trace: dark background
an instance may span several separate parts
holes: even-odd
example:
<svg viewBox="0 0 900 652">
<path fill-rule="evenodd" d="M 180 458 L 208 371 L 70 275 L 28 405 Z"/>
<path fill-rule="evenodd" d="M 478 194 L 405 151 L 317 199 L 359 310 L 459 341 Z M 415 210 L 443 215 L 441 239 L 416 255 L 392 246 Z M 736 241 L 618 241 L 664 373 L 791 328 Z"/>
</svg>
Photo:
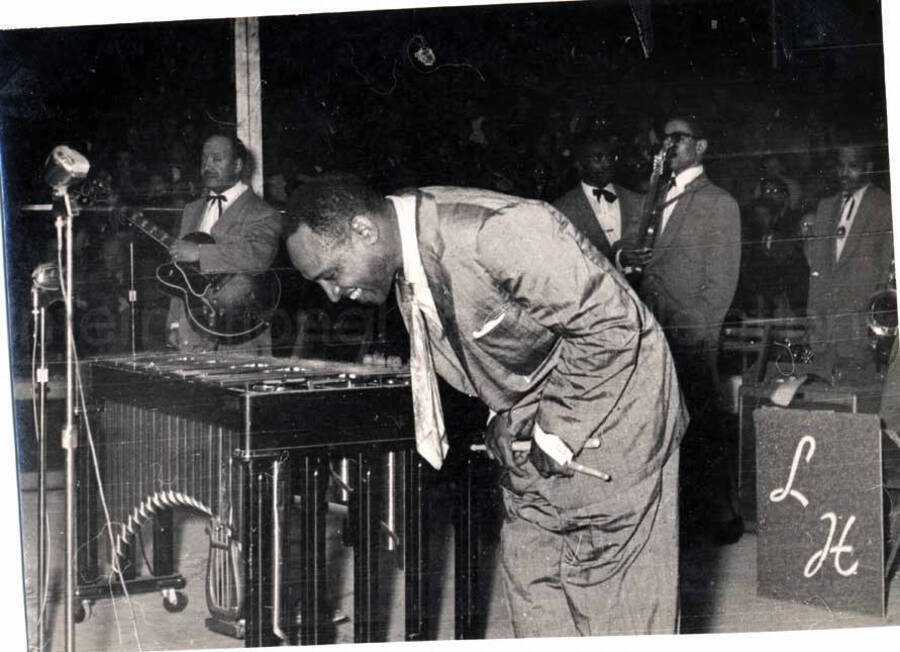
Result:
<svg viewBox="0 0 900 652">
<path fill-rule="evenodd" d="M 887 143 L 880 2 L 876 0 L 735 0 L 731 2 L 660 0 L 653 2 L 604 1 L 425 9 L 260 18 L 265 179 L 280 175 L 289 189 L 315 175 L 350 172 L 363 176 L 385 192 L 403 186 L 442 183 L 480 186 L 551 201 L 574 182 L 570 147 L 573 134 L 595 122 L 614 129 L 630 147 L 620 169 L 621 182 L 636 187 L 647 174 L 647 132 L 674 106 L 700 107 L 712 122 L 710 176 L 743 202 L 757 180 L 760 154 L 769 150 L 785 151 L 790 171 L 813 189 L 806 210 L 832 184 L 827 152 L 840 130 L 852 127 L 868 142 Z M 66 142 L 90 158 L 93 177 L 104 171 L 118 191 L 116 202 L 178 207 L 198 191 L 199 150 L 205 133 L 234 125 L 234 26 L 228 19 L 136 25 L 24 30 L 0 32 L 0 118 L 11 329 L 16 362 L 28 349 L 30 271 L 45 255 L 53 233 L 50 217 L 18 212 L 20 204 L 48 201 L 49 193 L 42 181 L 43 161 L 53 146 Z M 318 292 L 293 282 L 291 301 L 328 310 Z M 85 231 L 109 232 L 108 218 L 83 216 L 80 223 Z M 644 56 L 634 15 L 652 30 L 652 52 Z M 149 243 L 135 241 L 143 262 L 165 257 Z M 158 302 L 150 273 L 141 269 L 147 303 Z M 472 121 L 480 118 L 487 144 L 472 142 Z M 177 224 L 177 212 L 157 216 L 169 228 Z M 434 53 L 433 65 L 416 59 L 417 51 Z M 778 45 L 773 66 L 772 20 Z M 886 172 L 878 182 L 888 187 Z"/>
</svg>

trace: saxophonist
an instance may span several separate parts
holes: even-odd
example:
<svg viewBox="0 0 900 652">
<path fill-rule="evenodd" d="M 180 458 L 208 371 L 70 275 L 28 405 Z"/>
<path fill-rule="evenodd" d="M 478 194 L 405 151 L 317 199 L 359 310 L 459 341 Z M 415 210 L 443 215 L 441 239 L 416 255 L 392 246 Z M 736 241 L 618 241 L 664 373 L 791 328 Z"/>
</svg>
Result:
<svg viewBox="0 0 900 652">
<path fill-rule="evenodd" d="M 643 266 L 643 277 L 635 283 L 639 294 L 664 328 L 692 420 L 685 437 L 681 482 L 683 529 L 690 534 L 708 536 L 717 544 L 734 543 L 743 533 L 743 524 L 736 510 L 736 447 L 731 430 L 722 427 L 717 362 L 721 325 L 735 293 L 740 267 L 740 219 L 738 205 L 734 198 L 707 177 L 703 163 L 709 144 L 708 133 L 697 116 L 687 113 L 672 115 L 664 125 L 663 151 L 667 152 L 662 185 L 655 194 L 659 199 L 650 239 L 643 233 L 632 232 L 623 239 L 621 264 Z"/>
</svg>

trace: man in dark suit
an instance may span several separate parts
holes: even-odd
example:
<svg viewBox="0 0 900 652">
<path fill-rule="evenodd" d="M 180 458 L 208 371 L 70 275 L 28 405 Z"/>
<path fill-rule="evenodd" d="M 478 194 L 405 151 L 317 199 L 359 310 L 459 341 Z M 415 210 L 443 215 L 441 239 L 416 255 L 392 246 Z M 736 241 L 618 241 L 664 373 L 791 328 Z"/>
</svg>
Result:
<svg viewBox="0 0 900 652">
<path fill-rule="evenodd" d="M 261 272 L 269 268 L 277 252 L 281 230 L 281 218 L 277 211 L 256 195 L 241 178 L 249 169 L 247 150 L 238 138 L 218 134 L 210 137 L 204 142 L 201 163 L 201 175 L 207 191 L 204 196 L 187 204 L 183 211 L 179 237 L 196 232 L 209 233 L 215 240 L 215 244 L 202 244 L 180 239 L 169 249 L 174 262 L 197 263 L 201 273 Z M 196 351 L 227 350 L 264 355 L 271 355 L 271 335 L 268 328 L 249 341 L 232 344 L 226 340 L 220 341 L 197 328 L 186 313 L 182 299 L 172 298 L 168 318 L 170 344 L 181 350 Z"/>
<path fill-rule="evenodd" d="M 552 203 L 608 258 L 613 261 L 623 234 L 633 229 L 641 214 L 642 196 L 613 182 L 618 156 L 614 140 L 608 134 L 598 133 L 590 136 L 577 149 L 575 166 L 581 179 L 580 184 Z"/>
<path fill-rule="evenodd" d="M 877 378 L 875 361 L 867 331 L 868 301 L 877 288 L 886 284 L 893 258 L 893 247 L 890 196 L 868 180 L 874 168 L 871 153 L 861 146 L 850 144 L 837 148 L 837 172 L 841 192 L 820 201 L 805 247 L 810 274 L 807 314 L 814 319 L 813 349 L 817 366 L 821 365 L 827 377 L 851 382 L 865 382 Z"/>
<path fill-rule="evenodd" d="M 717 397 L 720 390 L 717 362 L 721 325 L 734 296 L 740 270 L 741 234 L 738 204 L 728 193 L 711 182 L 704 171 L 703 160 L 709 143 L 696 117 L 686 115 L 671 117 L 664 126 L 665 145 L 670 146 L 668 164 L 672 177 L 666 188 L 653 249 L 635 250 L 624 244 L 622 256 L 629 263 L 644 264 L 644 271 L 639 293 L 665 329 L 691 415 L 691 426 L 685 440 L 685 458 L 682 483 L 687 525 L 709 531 L 716 540 L 729 542 L 739 538 L 743 527 L 734 511 L 733 478 L 720 477 L 725 470 L 732 474 L 727 432 L 721 428 Z"/>
<path fill-rule="evenodd" d="M 562 214 L 543 202 L 475 189 L 432 187 L 385 198 L 358 184 L 312 184 L 295 192 L 286 213 L 287 250 L 295 267 L 308 279 L 318 282 L 333 302 L 345 298 L 366 303 L 384 302 L 397 278 L 411 340 L 410 362 L 418 451 L 438 468 L 446 451 L 430 365 L 459 391 L 478 396 L 494 414 L 487 427 L 486 444 L 506 470 L 501 479 L 506 513 L 501 536 L 502 568 L 516 636 L 673 632 L 676 625 L 677 577 L 677 482 L 678 448 L 686 418 L 671 358 L 660 326 L 623 279 Z M 517 439 L 531 445 L 527 454 L 512 450 Z M 609 481 L 585 473 L 585 467 L 608 474 Z M 572 463 L 584 465 L 574 476 Z"/>
</svg>

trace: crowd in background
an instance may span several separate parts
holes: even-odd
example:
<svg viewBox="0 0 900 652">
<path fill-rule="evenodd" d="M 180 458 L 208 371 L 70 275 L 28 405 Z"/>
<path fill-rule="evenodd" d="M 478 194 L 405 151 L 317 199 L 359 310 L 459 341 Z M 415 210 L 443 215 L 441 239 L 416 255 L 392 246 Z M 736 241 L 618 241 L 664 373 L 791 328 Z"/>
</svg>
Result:
<svg viewBox="0 0 900 652">
<path fill-rule="evenodd" d="M 406 129 L 403 115 L 378 115 L 386 122 L 376 141 L 370 127 L 340 116 L 346 111 L 330 109 L 319 136 L 305 148 L 303 142 L 274 141 L 263 157 L 265 200 L 280 208 L 297 186 L 328 175 L 354 174 L 366 179 L 384 192 L 411 186 L 448 185 L 479 187 L 552 202 L 578 183 L 573 151 L 584 134 L 600 129 L 614 135 L 618 154 L 616 182 L 639 192 L 646 190 L 651 160 L 660 145 L 660 119 L 686 96 L 663 86 L 652 95 L 654 111 L 630 111 L 627 105 L 588 97 L 556 103 L 531 92 L 501 103 L 469 98 L 456 98 L 458 113 L 427 129 Z M 853 134 L 884 155 L 873 181 L 887 189 L 886 124 L 876 121 L 860 122 L 827 110 L 788 88 L 734 85 L 725 93 L 706 87 L 705 97 L 689 99 L 713 120 L 706 166 L 709 176 L 736 198 L 742 208 L 742 276 L 734 304 L 735 313 L 757 317 L 802 315 L 809 273 L 802 252 L 805 217 L 813 213 L 819 200 L 835 190 L 833 145 L 846 127 L 853 125 Z M 179 208 L 202 190 L 197 154 L 205 132 L 196 122 L 168 119 L 145 128 L 128 128 L 122 142 L 92 142 L 85 145 L 92 152 L 93 172 L 82 190 L 88 202 Z M 314 292 L 305 292 L 301 301 L 323 304 Z M 121 262 L 123 253 L 106 244 L 108 255 Z M 102 237 L 92 249 L 100 262 Z M 869 107 L 865 115 L 878 115 L 877 107 Z"/>
</svg>

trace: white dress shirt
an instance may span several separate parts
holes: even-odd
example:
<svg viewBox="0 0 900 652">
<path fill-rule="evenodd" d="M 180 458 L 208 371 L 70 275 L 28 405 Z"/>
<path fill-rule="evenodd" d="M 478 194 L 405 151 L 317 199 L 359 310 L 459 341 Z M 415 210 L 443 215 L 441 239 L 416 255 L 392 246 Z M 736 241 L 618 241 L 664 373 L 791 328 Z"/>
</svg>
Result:
<svg viewBox="0 0 900 652">
<path fill-rule="evenodd" d="M 843 229 L 843 235 L 838 235 L 836 239 L 836 256 L 835 260 L 839 261 L 846 243 L 861 202 L 869 184 L 867 183 L 858 189 L 844 200 L 841 207 L 841 218 L 838 226 L 838 230 Z"/>
<path fill-rule="evenodd" d="M 687 168 L 674 177 L 674 184 L 668 191 L 665 198 L 665 206 L 663 210 L 660 228 L 660 235 L 665 229 L 668 221 L 672 214 L 677 203 L 677 197 L 684 193 L 686 186 L 697 178 L 703 173 L 704 169 L 702 165 L 698 165 Z"/>
<path fill-rule="evenodd" d="M 415 289 L 414 300 L 429 321 L 429 332 L 434 335 L 443 336 L 443 327 L 439 319 L 435 303 L 427 279 L 418 246 L 418 240 L 416 228 L 416 196 L 387 196 L 394 206 L 397 216 L 402 254 L 403 271 L 406 282 L 412 284 Z"/>
<path fill-rule="evenodd" d="M 432 355 L 441 374 L 449 383 L 461 391 L 471 396 L 475 396 L 475 390 L 466 374 L 460 361 L 447 337 L 437 312 L 436 305 L 427 278 L 418 245 L 416 213 L 416 198 L 412 196 L 388 196 L 395 208 L 399 232 L 405 281 L 415 286 L 414 299 L 427 323 Z M 396 298 L 403 314 L 403 306 L 398 284 Z"/>
<path fill-rule="evenodd" d="M 621 239 L 622 231 L 620 201 L 609 202 L 604 199 L 597 197 L 594 193 L 595 186 L 582 181 L 581 186 L 584 194 L 593 211 L 596 218 L 610 244 L 613 245 Z M 609 183 L 602 189 L 615 193 L 613 184 Z"/>
<path fill-rule="evenodd" d="M 221 215 L 219 211 L 219 202 L 214 200 L 210 201 L 209 196 L 216 194 L 224 194 L 225 200 L 220 207 L 223 214 L 235 201 L 239 197 L 249 188 L 243 181 L 238 181 L 236 184 L 221 193 L 215 193 L 211 191 L 206 195 L 206 201 L 200 223 L 197 230 L 202 232 L 209 233 Z"/>
</svg>

